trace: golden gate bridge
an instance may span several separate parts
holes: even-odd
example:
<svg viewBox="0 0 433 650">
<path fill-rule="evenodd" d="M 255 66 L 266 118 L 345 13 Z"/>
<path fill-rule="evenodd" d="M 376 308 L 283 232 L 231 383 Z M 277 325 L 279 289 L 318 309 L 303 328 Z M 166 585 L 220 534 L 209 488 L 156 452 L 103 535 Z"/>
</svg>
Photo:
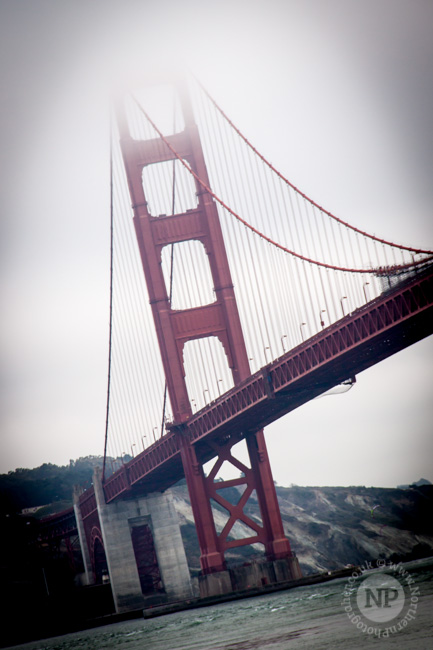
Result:
<svg viewBox="0 0 433 650">
<path fill-rule="evenodd" d="M 111 212 L 112 256 L 109 382 L 102 493 L 106 505 L 163 491 L 186 476 L 201 552 L 201 565 L 204 576 L 226 571 L 225 551 L 242 545 L 262 543 L 268 561 L 294 558 L 282 526 L 262 427 L 339 384 L 349 387 L 360 372 L 432 333 L 432 251 L 408 246 L 363 231 L 326 210 L 293 185 L 251 144 L 196 79 L 181 80 L 159 86 L 149 86 L 119 99 L 116 106 L 112 138 Z M 103 545 L 97 495 L 92 487 L 77 500 L 89 555 L 95 569 L 95 544 Z M 244 508 L 253 494 L 260 501 L 261 521 L 251 519 Z M 226 510 L 226 525 L 217 532 L 212 512 L 215 504 Z M 47 523 L 47 531 L 67 529 L 68 513 Z M 224 497 L 226 487 L 238 487 L 240 497 L 236 504 Z M 239 520 L 249 532 L 241 539 L 232 533 Z M 223 467 L 231 466 L 231 478 L 219 478 Z M 287 575 L 299 576 L 294 560 Z"/>
</svg>

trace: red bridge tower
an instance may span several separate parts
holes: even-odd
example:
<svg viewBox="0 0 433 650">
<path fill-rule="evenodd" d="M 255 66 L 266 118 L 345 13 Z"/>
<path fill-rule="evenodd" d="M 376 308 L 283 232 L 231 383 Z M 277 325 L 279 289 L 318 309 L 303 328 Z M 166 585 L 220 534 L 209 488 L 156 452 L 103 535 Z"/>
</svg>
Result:
<svg viewBox="0 0 433 650">
<path fill-rule="evenodd" d="M 230 548 L 262 542 L 268 561 L 284 560 L 287 565 L 286 578 L 300 578 L 299 566 L 284 532 L 264 437 L 263 431 L 243 431 L 224 440 L 211 441 L 202 457 L 182 431 L 182 425 L 193 416 L 185 379 L 183 349 L 186 342 L 195 339 L 214 336 L 222 342 L 235 385 L 250 376 L 250 369 L 217 208 L 211 195 L 194 179 L 198 201 L 197 207 L 186 212 L 157 217 L 150 215 L 142 179 L 143 170 L 146 166 L 177 159 L 176 154 L 183 159 L 208 188 L 209 181 L 198 129 L 194 119 L 186 82 L 176 84 L 184 121 L 184 130 L 171 135 L 145 140 L 133 140 L 129 128 L 124 104 L 120 104 L 117 113 L 123 157 L 134 215 L 134 223 L 155 325 L 176 429 L 179 437 L 183 464 L 201 551 L 201 564 L 203 575 L 226 570 L 225 552 Z M 162 269 L 162 250 L 165 246 L 194 239 L 202 243 L 207 254 L 216 300 L 207 305 L 181 310 L 172 309 Z M 239 479 L 215 482 L 215 478 L 224 460 L 234 464 L 243 474 Z M 216 530 L 211 505 L 211 498 L 229 512 L 227 524 L 219 535 Z M 244 512 L 244 507 L 255 489 L 262 519 L 261 526 Z M 247 467 L 232 455 L 232 447 L 243 438 L 246 440 L 251 467 Z M 251 536 L 243 539 L 227 539 L 236 521 L 241 521 L 251 529 Z M 222 489 L 236 486 L 243 487 L 244 491 L 238 503 L 232 504 L 219 493 Z M 206 478 L 202 465 L 211 457 L 216 458 L 212 471 Z"/>
</svg>

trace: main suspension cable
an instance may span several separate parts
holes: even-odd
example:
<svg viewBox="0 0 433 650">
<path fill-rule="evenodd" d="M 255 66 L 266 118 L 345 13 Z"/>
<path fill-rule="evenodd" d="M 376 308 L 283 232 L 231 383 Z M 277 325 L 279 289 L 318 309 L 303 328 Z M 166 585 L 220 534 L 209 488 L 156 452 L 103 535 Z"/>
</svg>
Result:
<svg viewBox="0 0 433 650">
<path fill-rule="evenodd" d="M 236 219 L 261 238 L 283 251 L 305 262 L 329 269 L 342 272 L 363 274 L 367 273 L 371 273 L 379 275 L 388 275 L 394 272 L 406 269 L 412 268 L 428 261 L 433 260 L 433 251 L 426 251 L 409 248 L 405 248 L 411 252 L 430 255 L 428 259 L 418 260 L 413 260 L 412 262 L 392 267 L 382 267 L 365 269 L 347 268 L 333 265 L 310 258 L 287 248 L 269 237 L 250 224 L 232 209 L 219 197 L 210 188 L 194 171 L 190 166 L 176 151 L 135 97 L 131 95 L 132 99 L 140 111 L 145 117 L 168 148 L 208 194 Z M 374 240 L 386 244 L 385 240 L 376 239 Z M 341 222 L 342 225 L 351 228 L 348 224 Z M 301 192 L 298 193 L 309 201 Z M 358 229 L 359 234 L 365 234 Z M 370 237 L 366 233 L 365 236 Z"/>
<path fill-rule="evenodd" d="M 206 96 L 216 109 L 252 151 L 288 186 L 312 205 L 319 210 L 340 224 L 345 226 L 357 233 L 385 245 L 418 254 L 433 255 L 433 251 L 396 244 L 361 230 L 338 217 L 321 206 L 305 194 L 276 169 L 252 144 L 235 125 L 217 103 L 198 79 L 193 75 L 196 82 Z"/>
</svg>

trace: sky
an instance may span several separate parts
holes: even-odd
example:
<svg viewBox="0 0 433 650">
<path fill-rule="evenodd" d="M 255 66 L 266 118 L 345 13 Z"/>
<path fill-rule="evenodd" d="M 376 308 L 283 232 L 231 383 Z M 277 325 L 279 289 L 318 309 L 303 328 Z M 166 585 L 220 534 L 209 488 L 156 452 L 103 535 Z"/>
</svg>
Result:
<svg viewBox="0 0 433 650">
<path fill-rule="evenodd" d="M 109 300 L 109 101 L 115 89 L 135 85 L 162 67 L 181 63 L 195 72 L 231 119 L 283 174 L 319 204 L 363 230 L 400 243 L 433 249 L 433 66 L 433 4 L 428 0 L 292 0 L 193 2 L 118 0 L 66 2 L 62 0 L 0 0 L 0 166 L 1 178 L 0 285 L 2 309 L 0 349 L 1 385 L 0 473 L 50 462 L 62 465 L 77 457 L 103 453 L 107 384 Z M 431 336 L 361 374 L 349 393 L 316 399 L 267 428 L 266 438 L 275 481 L 282 485 L 358 485 L 392 487 L 425 478 L 433 482 L 432 389 L 432 340 Z"/>
</svg>

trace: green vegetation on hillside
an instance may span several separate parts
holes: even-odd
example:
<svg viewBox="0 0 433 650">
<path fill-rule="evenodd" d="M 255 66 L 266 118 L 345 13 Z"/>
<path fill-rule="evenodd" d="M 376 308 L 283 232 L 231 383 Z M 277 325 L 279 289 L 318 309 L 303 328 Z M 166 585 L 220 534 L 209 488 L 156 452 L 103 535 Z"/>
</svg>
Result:
<svg viewBox="0 0 433 650">
<path fill-rule="evenodd" d="M 74 484 L 89 488 L 92 481 L 93 470 L 96 465 L 102 466 L 103 458 L 95 456 L 88 456 L 75 461 L 71 460 L 69 465 L 62 466 L 46 463 L 35 469 L 28 469 L 20 468 L 7 474 L 0 475 L 0 514 L 12 514 L 20 512 L 24 509 L 54 504 L 54 510 L 59 511 L 72 505 L 72 496 Z M 53 511 L 52 506 L 49 511 Z M 48 514 L 46 510 L 43 514 Z"/>
</svg>

